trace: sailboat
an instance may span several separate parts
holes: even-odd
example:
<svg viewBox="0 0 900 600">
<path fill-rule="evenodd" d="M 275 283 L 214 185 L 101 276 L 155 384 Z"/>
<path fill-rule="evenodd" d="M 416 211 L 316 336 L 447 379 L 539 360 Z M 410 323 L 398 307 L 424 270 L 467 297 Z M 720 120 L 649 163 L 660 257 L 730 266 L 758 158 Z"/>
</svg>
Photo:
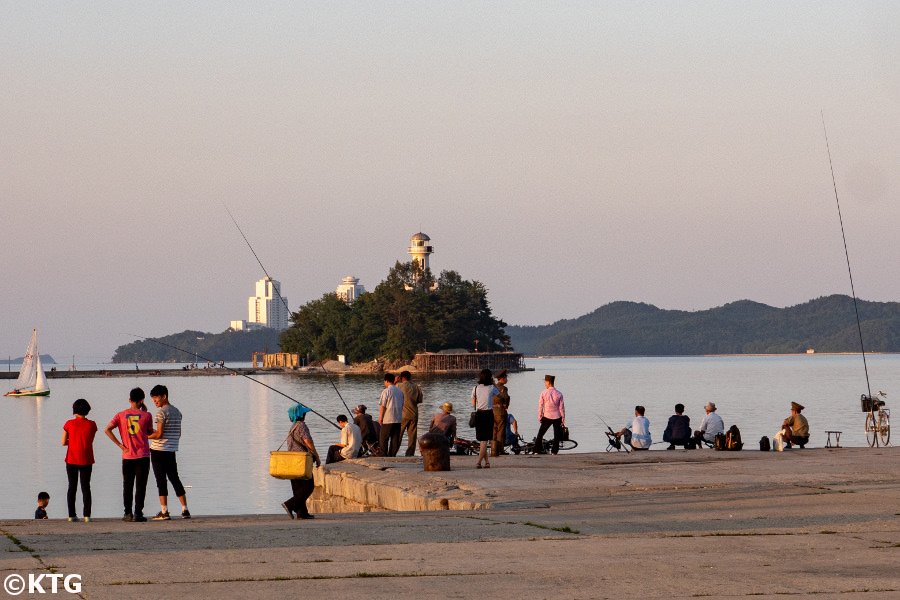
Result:
<svg viewBox="0 0 900 600">
<path fill-rule="evenodd" d="M 8 397 L 48 396 L 50 392 L 42 366 L 37 344 L 37 332 L 34 328 L 31 340 L 24 357 L 18 379 L 14 390 L 4 394 Z"/>
</svg>

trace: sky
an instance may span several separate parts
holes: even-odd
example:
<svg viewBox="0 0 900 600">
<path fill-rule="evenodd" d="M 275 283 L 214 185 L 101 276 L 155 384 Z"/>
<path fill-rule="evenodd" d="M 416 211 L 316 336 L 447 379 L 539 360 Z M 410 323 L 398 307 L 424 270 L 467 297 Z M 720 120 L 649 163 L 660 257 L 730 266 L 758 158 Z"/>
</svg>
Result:
<svg viewBox="0 0 900 600">
<path fill-rule="evenodd" d="M 581 315 L 614 300 L 644 301 L 663 308 L 698 310 L 745 298 L 782 307 L 850 289 L 823 132 L 824 113 L 858 296 L 867 300 L 900 301 L 900 93 L 900 2 L 165 2 L 0 2 L 0 232 L 5 290 L 0 297 L 0 355 L 21 356 L 33 327 L 40 330 L 41 352 L 81 363 L 105 361 L 133 334 L 159 336 L 190 329 L 218 332 L 246 316 L 246 304 L 262 272 L 223 208 L 230 208 L 268 271 L 278 280 L 293 309 L 334 289 L 344 275 L 355 275 L 371 290 L 406 253 L 410 235 L 422 230 L 433 239 L 432 270 L 453 269 L 488 286 L 493 313 L 511 324 L 542 324 Z"/>
</svg>

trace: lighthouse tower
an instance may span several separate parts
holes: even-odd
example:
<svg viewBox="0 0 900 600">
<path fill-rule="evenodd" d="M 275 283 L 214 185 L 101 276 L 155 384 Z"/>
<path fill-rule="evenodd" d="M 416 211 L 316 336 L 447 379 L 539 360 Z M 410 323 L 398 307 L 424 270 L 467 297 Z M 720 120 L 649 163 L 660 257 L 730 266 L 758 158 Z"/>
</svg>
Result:
<svg viewBox="0 0 900 600">
<path fill-rule="evenodd" d="M 424 233 L 420 232 L 415 234 L 411 237 L 408 252 L 413 261 L 417 262 L 423 271 L 429 269 L 429 257 L 433 252 L 433 247 L 430 243 L 430 237 Z"/>
</svg>

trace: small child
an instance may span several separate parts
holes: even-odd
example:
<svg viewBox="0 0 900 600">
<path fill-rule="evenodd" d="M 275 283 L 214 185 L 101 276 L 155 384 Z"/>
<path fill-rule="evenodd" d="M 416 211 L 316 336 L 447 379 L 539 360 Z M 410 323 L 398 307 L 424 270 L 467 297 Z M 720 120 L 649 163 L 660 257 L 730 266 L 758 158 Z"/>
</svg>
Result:
<svg viewBox="0 0 900 600">
<path fill-rule="evenodd" d="M 47 511 L 45 510 L 49 503 L 50 497 L 48 493 L 44 491 L 40 491 L 38 495 L 37 504 L 37 508 L 35 512 L 35 519 L 48 519 Z"/>
</svg>

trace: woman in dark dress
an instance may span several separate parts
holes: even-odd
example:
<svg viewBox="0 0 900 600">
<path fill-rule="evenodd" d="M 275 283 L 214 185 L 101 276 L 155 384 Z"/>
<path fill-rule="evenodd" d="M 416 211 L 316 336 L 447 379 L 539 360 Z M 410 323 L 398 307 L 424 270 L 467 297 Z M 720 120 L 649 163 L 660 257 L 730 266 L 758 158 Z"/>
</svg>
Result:
<svg viewBox="0 0 900 600">
<path fill-rule="evenodd" d="M 480 442 L 479 458 L 476 468 L 481 468 L 484 461 L 484 468 L 490 468 L 490 463 L 487 457 L 487 445 L 493 438 L 494 417 L 493 410 L 493 400 L 499 393 L 498 388 L 494 385 L 492 373 L 489 369 L 483 369 L 479 375 L 478 384 L 473 388 L 472 399 L 472 405 L 476 413 L 475 429 L 476 433 L 476 440 Z"/>
<path fill-rule="evenodd" d="M 307 452 L 312 454 L 316 467 L 319 467 L 321 463 L 309 430 L 305 423 L 305 415 L 311 410 L 300 404 L 296 404 L 287 411 L 293 425 L 288 436 L 288 451 L 295 452 Z M 293 497 L 281 504 L 292 520 L 296 516 L 302 519 L 311 519 L 315 517 L 310 514 L 306 505 L 306 501 L 312 494 L 314 490 L 314 478 L 307 479 L 290 479 Z"/>
</svg>

